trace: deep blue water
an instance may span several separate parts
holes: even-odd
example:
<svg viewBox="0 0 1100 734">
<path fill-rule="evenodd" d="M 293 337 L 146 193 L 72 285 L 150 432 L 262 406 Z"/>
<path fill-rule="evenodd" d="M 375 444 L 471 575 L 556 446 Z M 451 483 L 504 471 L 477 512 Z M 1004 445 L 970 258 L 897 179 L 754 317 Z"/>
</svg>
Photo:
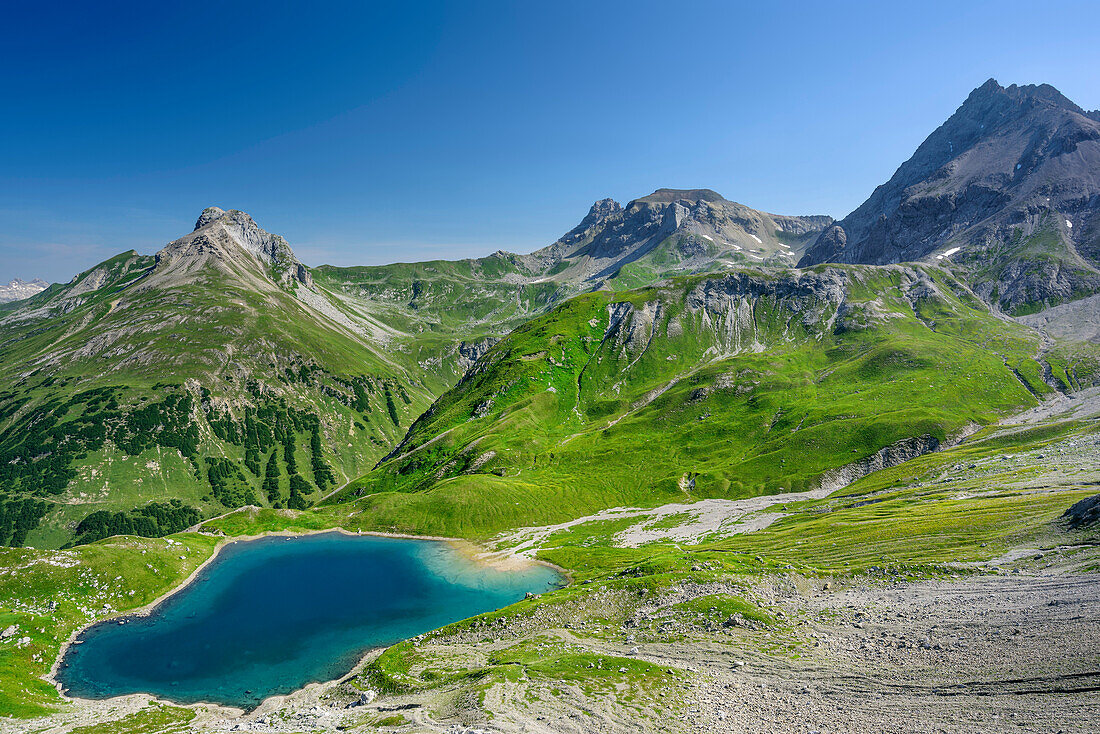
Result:
<svg viewBox="0 0 1100 734">
<path fill-rule="evenodd" d="M 126 617 L 126 623 L 104 622 L 87 629 L 67 651 L 57 677 L 70 695 L 97 699 L 144 691 L 179 703 L 208 702 L 251 708 L 268 696 L 292 692 L 310 682 L 335 679 L 350 671 L 365 652 L 519 600 L 528 592 L 541 593 L 559 585 L 563 579 L 551 569 L 540 565 L 517 571 L 499 571 L 472 563 L 443 542 L 396 539 L 328 533 L 294 538 L 274 537 L 230 544 L 183 590 L 170 597 L 146 617 Z"/>
</svg>

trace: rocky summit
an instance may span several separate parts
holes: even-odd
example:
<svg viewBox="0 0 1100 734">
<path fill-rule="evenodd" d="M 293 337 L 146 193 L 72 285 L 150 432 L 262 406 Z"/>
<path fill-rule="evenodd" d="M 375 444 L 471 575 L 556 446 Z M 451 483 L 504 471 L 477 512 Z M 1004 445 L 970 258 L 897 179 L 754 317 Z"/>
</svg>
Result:
<svg viewBox="0 0 1100 734">
<path fill-rule="evenodd" d="M 826 262 L 882 264 L 922 260 L 947 260 L 966 268 L 978 293 L 1008 311 L 1019 313 L 1081 297 L 1100 290 L 1100 115 L 1099 111 L 1086 112 L 1049 85 L 1002 86 L 992 79 L 973 91 L 955 113 L 920 145 L 915 153 L 855 211 L 823 231 L 799 262 L 800 267 Z"/>
<path fill-rule="evenodd" d="M 767 214 L 727 200 L 710 189 L 687 190 L 659 189 L 652 194 L 631 201 L 624 207 L 609 198 L 596 202 L 579 225 L 550 246 L 530 256 L 534 261 L 551 270 L 598 285 L 616 281 L 705 271 L 737 264 L 767 263 L 777 265 L 794 265 L 811 239 L 833 221 L 827 216 L 796 217 Z"/>
</svg>

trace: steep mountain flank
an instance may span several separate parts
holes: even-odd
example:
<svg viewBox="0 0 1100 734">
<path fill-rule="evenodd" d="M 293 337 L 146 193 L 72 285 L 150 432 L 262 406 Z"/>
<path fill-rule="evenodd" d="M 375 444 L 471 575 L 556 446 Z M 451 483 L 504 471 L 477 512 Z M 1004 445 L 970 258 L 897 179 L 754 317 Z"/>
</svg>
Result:
<svg viewBox="0 0 1100 734">
<path fill-rule="evenodd" d="M 557 522 L 606 507 L 687 501 L 707 497 L 737 497 L 813 488 L 842 468 L 880 455 L 884 448 L 909 442 L 931 447 L 1052 391 L 1040 378 L 1043 366 L 1030 359 L 1039 340 L 1027 329 L 994 317 L 960 281 L 938 268 L 844 266 L 804 270 L 750 271 L 676 279 L 665 285 L 617 294 L 601 291 L 577 297 L 521 327 L 491 349 L 460 381 L 415 422 L 404 441 L 371 472 L 332 500 L 356 502 L 360 523 L 425 532 L 491 533 L 509 527 Z"/>
<path fill-rule="evenodd" d="M 882 264 L 922 260 L 954 262 L 966 268 L 968 278 L 982 297 L 1013 313 L 1024 313 L 1100 290 L 1100 130 L 1100 114 L 1083 110 L 1049 85 L 1001 86 L 991 79 L 971 93 L 961 107 L 920 145 L 915 153 L 855 211 L 823 232 L 798 263 L 803 266 L 826 262 Z"/>
<path fill-rule="evenodd" d="M 143 502 L 176 498 L 205 516 L 246 504 L 303 508 L 346 479 L 359 475 L 385 453 L 435 395 L 368 330 L 369 321 L 352 319 L 333 297 L 317 286 L 284 239 L 263 231 L 246 213 L 205 209 L 193 232 L 169 244 L 152 257 L 125 252 L 0 314 L 0 523 L 19 530 L 6 541 L 57 544 L 135 525 L 134 511 L 149 517 Z M 108 514 L 90 524 L 86 516 L 94 510 Z"/>
</svg>

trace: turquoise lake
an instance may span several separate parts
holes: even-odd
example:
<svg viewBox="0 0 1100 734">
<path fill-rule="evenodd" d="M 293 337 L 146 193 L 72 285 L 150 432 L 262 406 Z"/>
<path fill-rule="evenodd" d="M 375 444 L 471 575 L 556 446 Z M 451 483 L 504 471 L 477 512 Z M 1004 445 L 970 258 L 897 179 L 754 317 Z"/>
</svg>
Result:
<svg viewBox="0 0 1100 734">
<path fill-rule="evenodd" d="M 541 593 L 560 586 L 565 580 L 551 568 L 540 565 L 504 572 L 474 563 L 443 542 L 346 535 L 334 532 L 300 537 L 272 537 L 229 544 L 187 587 L 165 600 L 147 616 L 100 623 L 84 631 L 65 654 L 57 676 L 68 695 L 98 699 L 141 692 L 179 703 L 211 702 L 250 709 L 269 696 L 289 693 L 311 682 L 333 680 L 349 672 L 366 652 L 517 601 L 529 592 Z"/>
</svg>

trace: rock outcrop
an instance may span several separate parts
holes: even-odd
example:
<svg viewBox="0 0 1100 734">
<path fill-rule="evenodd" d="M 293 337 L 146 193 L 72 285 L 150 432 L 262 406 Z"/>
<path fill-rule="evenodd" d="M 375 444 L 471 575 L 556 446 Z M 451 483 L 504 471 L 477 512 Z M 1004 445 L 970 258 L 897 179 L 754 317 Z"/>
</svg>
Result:
<svg viewBox="0 0 1100 734">
<path fill-rule="evenodd" d="M 1068 523 L 1070 527 L 1076 528 L 1095 524 L 1100 521 L 1100 493 L 1079 501 L 1070 507 L 1062 516 Z"/>
</svg>

